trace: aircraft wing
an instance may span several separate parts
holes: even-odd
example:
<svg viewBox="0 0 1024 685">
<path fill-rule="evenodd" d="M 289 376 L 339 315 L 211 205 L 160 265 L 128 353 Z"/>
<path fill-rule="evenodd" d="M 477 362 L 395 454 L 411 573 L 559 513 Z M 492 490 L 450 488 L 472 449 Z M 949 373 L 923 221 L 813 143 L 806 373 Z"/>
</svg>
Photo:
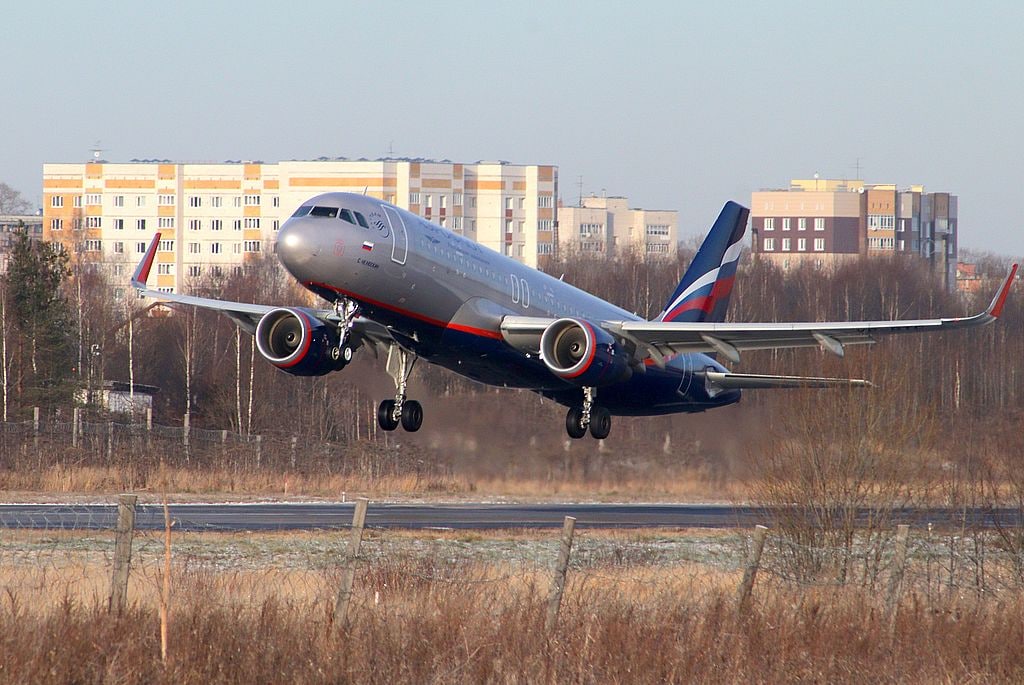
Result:
<svg viewBox="0 0 1024 685">
<path fill-rule="evenodd" d="M 970 317 L 887 321 L 756 323 L 671 322 L 657 321 L 604 321 L 596 323 L 615 336 L 636 346 L 638 358 L 652 358 L 660 366 L 668 355 L 695 352 L 720 354 L 735 363 L 739 362 L 741 351 L 809 347 L 820 347 L 838 356 L 843 356 L 845 345 L 874 343 L 879 336 L 903 333 L 918 333 L 981 326 L 995 321 L 1000 315 L 1018 266 L 1014 264 L 986 310 Z M 504 338 L 520 349 L 531 347 L 534 339 L 538 348 L 540 336 L 553 319 L 526 317 L 505 317 L 501 326 Z"/>
<path fill-rule="evenodd" d="M 141 296 L 168 303 L 196 307 L 220 312 L 228 317 L 243 330 L 251 335 L 255 333 L 258 322 L 267 313 L 279 307 L 273 306 L 223 300 L 166 292 L 150 288 L 146 284 L 159 244 L 160 234 L 156 233 L 146 253 L 134 272 L 131 283 Z M 392 341 L 390 333 L 384 326 L 363 317 L 358 317 L 353 323 L 352 331 L 357 338 L 362 338 L 374 343 L 388 343 Z M 317 318 L 325 322 L 338 323 L 342 319 L 331 309 L 321 309 L 310 312 Z"/>
</svg>

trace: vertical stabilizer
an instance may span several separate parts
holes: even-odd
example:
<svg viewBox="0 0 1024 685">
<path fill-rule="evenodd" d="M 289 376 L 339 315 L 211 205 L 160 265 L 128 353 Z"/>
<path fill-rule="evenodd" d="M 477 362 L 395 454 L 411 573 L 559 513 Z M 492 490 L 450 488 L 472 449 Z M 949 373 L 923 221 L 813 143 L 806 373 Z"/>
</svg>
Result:
<svg viewBox="0 0 1024 685">
<path fill-rule="evenodd" d="M 692 322 L 719 322 L 724 321 L 741 251 L 749 210 L 734 202 L 727 202 L 662 313 L 657 317 L 657 321 Z"/>
</svg>

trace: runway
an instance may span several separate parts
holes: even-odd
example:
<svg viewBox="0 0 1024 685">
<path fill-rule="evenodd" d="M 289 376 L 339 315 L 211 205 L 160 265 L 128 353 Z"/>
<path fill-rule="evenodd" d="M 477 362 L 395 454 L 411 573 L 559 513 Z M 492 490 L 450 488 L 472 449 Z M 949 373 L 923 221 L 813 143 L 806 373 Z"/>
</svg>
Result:
<svg viewBox="0 0 1024 685">
<path fill-rule="evenodd" d="M 569 504 L 554 503 L 514 504 L 473 503 L 445 504 L 406 504 L 370 503 L 365 521 L 368 528 L 485 530 L 490 529 L 540 529 L 560 527 L 565 516 L 575 516 L 577 528 L 745 528 L 760 524 L 771 526 L 783 510 L 751 506 L 723 504 Z M 350 503 L 246 503 L 172 504 L 169 509 L 177 531 L 221 531 L 228 532 L 344 529 L 350 526 L 354 504 Z M 101 530 L 116 527 L 116 504 L 0 504 L 0 529 Z M 966 509 L 920 508 L 896 511 L 892 523 L 908 523 L 915 526 L 968 527 L 1020 526 L 1022 511 L 1010 508 L 984 508 Z M 164 525 L 162 508 L 156 504 L 139 504 L 136 514 L 136 528 L 144 530 L 160 529 Z M 876 513 L 866 509 L 857 512 L 857 520 L 867 521 Z"/>
</svg>

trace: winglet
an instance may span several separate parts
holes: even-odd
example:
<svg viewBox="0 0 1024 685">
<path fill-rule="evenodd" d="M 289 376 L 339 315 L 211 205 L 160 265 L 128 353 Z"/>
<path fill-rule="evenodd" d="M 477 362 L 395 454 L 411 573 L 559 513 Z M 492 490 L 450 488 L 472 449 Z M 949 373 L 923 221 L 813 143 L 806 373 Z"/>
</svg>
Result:
<svg viewBox="0 0 1024 685">
<path fill-rule="evenodd" d="M 1018 269 L 1018 263 L 1013 263 L 1009 272 L 992 301 L 987 311 L 988 314 L 994 318 L 998 318 L 1001 314 L 1010 288 Z"/>
<path fill-rule="evenodd" d="M 141 291 L 147 288 L 146 284 L 153 264 L 161 236 L 161 233 L 156 233 L 145 254 L 134 272 L 131 283 L 134 288 Z"/>
</svg>

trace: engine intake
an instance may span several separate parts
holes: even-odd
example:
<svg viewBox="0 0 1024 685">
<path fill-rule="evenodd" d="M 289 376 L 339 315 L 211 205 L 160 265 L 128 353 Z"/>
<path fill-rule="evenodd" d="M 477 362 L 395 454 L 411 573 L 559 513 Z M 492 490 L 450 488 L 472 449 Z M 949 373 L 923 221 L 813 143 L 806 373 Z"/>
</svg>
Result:
<svg viewBox="0 0 1024 685">
<path fill-rule="evenodd" d="M 632 372 L 628 354 L 608 332 L 584 320 L 567 318 L 557 320 L 548 326 L 541 338 L 541 357 L 547 367 L 558 377 L 583 387 L 595 387 L 612 384 L 628 380 Z"/>
<path fill-rule="evenodd" d="M 255 340 L 259 354 L 276 367 L 294 375 L 305 376 L 322 375 L 343 368 L 346 363 L 339 353 L 337 332 L 310 312 L 299 308 L 278 308 L 270 311 L 260 319 L 255 332 Z"/>
</svg>

